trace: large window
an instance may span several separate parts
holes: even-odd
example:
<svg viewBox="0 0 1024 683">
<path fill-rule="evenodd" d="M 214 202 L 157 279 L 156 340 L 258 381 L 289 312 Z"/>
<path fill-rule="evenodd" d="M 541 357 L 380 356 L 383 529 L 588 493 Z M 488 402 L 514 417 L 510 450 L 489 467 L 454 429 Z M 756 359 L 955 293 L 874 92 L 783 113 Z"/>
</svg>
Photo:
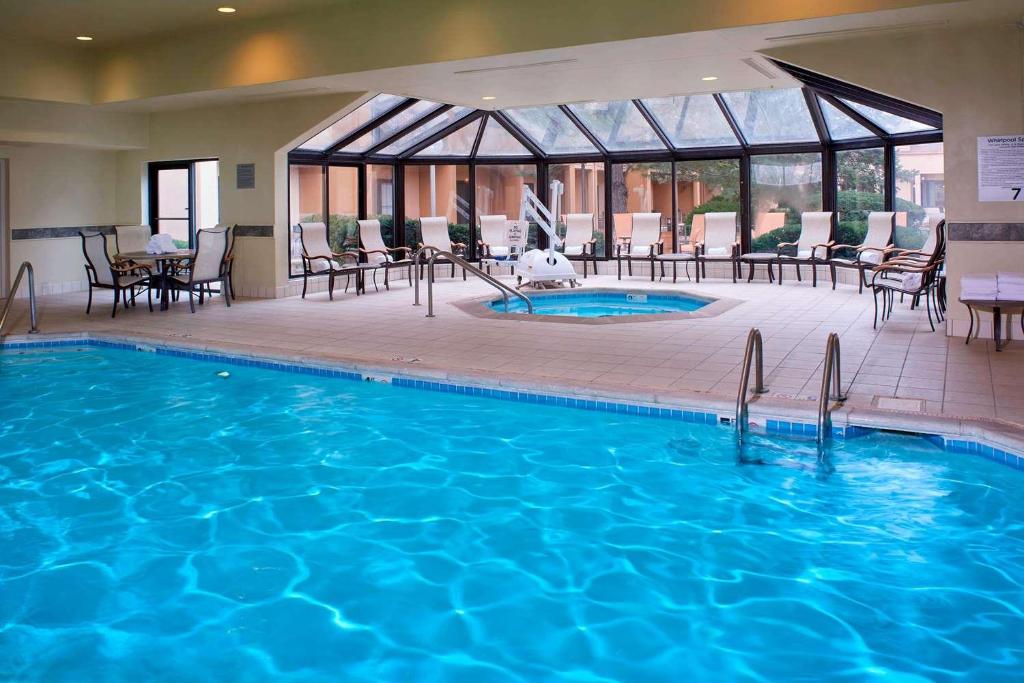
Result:
<svg viewBox="0 0 1024 683">
<path fill-rule="evenodd" d="M 536 192 L 536 166 L 531 164 L 504 164 L 500 165 L 480 165 L 476 167 L 476 184 L 475 193 L 477 217 L 484 215 L 505 214 L 510 220 L 519 219 L 522 189 L 525 184 Z M 538 245 L 537 227 L 531 224 L 528 235 L 527 246 L 532 248 Z"/>
<path fill-rule="evenodd" d="M 809 211 L 820 211 L 822 207 L 822 172 L 821 155 L 817 153 L 761 155 L 751 157 L 751 203 L 753 215 L 752 252 L 773 252 L 779 242 L 793 242 L 798 239 L 801 225 L 801 213 Z"/>
<path fill-rule="evenodd" d="M 704 214 L 718 212 L 740 212 L 740 163 L 738 159 L 676 162 L 677 247 L 678 251 L 692 251 L 694 243 L 702 241 L 704 236 Z"/>
<path fill-rule="evenodd" d="M 925 242 L 929 226 L 945 216 L 943 143 L 935 143 L 901 146 L 895 148 L 896 194 L 894 209 L 896 213 L 896 245 L 903 248 L 918 248 Z"/>
<path fill-rule="evenodd" d="M 561 212 L 563 216 L 558 217 L 560 235 L 564 236 L 564 215 L 572 213 L 593 213 L 595 220 L 595 253 L 603 256 L 605 247 L 605 191 L 604 164 L 600 162 L 582 162 L 570 164 L 554 164 L 549 167 L 549 176 L 551 180 L 557 180 L 563 183 L 564 187 Z"/>
<path fill-rule="evenodd" d="M 366 165 L 366 206 L 367 218 L 380 220 L 381 230 L 385 243 L 391 246 L 395 246 L 394 218 L 394 199 L 395 195 L 394 178 L 394 167 L 389 165 L 370 164 Z"/>
<path fill-rule="evenodd" d="M 290 271 L 292 275 L 299 275 L 304 271 L 301 258 L 302 248 L 299 233 L 295 225 L 301 222 L 318 222 L 323 220 L 324 202 L 324 178 L 323 167 L 319 165 L 303 165 L 291 164 L 289 171 L 289 197 Z"/>
<path fill-rule="evenodd" d="M 449 224 L 449 234 L 454 242 L 469 243 L 470 206 L 469 169 L 467 165 L 408 165 L 404 171 L 405 245 L 414 249 L 420 242 L 419 218 L 433 216 L 446 216 Z"/>
<path fill-rule="evenodd" d="M 835 240 L 841 244 L 861 244 L 867 231 L 867 216 L 869 212 L 885 210 L 885 169 L 883 148 L 869 148 L 836 152 L 837 193 L 836 198 L 836 208 L 838 220 L 838 232 Z"/>
<path fill-rule="evenodd" d="M 333 248 L 345 251 L 358 244 L 357 217 L 378 218 L 386 243 L 414 247 L 421 241 L 419 218 L 444 215 L 452 240 L 466 243 L 473 257 L 477 238 L 474 226 L 481 215 L 498 214 L 517 220 L 524 184 L 547 199 L 549 180 L 559 180 L 565 188 L 555 229 L 565 231 L 565 213 L 593 213 L 597 253 L 612 257 L 616 243 L 632 237 L 634 214 L 659 213 L 664 249 L 687 252 L 706 237 L 706 213 L 736 212 L 738 237 L 749 251 L 774 251 L 778 243 L 799 238 L 802 212 L 834 209 L 837 241 L 859 244 L 866 233 L 868 213 L 888 209 L 896 213 L 895 243 L 901 247 L 919 247 L 945 212 L 941 113 L 820 76 L 814 84 L 739 91 L 558 104 L 491 110 L 380 93 L 306 140 L 289 154 L 293 224 L 300 219 L 327 221 Z M 151 222 L 165 230 L 185 223 L 180 211 Z M 547 244 L 532 223 L 527 236 L 528 247 Z M 798 81 L 807 79 L 800 71 L 779 65 Z"/>
<path fill-rule="evenodd" d="M 632 214 L 654 212 L 661 213 L 662 237 L 666 253 L 672 249 L 672 169 L 670 162 L 644 162 L 640 163 L 613 164 L 611 168 L 611 183 L 613 227 L 616 242 L 632 236 Z"/>
<path fill-rule="evenodd" d="M 358 168 L 354 166 L 330 166 L 328 174 L 328 208 L 329 214 L 328 237 L 331 248 L 334 252 L 352 251 L 358 249 L 359 241 L 357 220 L 359 213 L 359 193 Z"/>
</svg>

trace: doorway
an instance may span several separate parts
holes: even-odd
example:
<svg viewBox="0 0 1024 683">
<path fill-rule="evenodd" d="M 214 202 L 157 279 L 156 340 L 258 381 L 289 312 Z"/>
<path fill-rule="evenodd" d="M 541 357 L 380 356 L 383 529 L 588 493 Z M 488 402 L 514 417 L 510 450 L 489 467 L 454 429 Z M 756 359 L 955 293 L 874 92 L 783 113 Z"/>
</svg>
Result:
<svg viewBox="0 0 1024 683">
<path fill-rule="evenodd" d="M 149 224 L 154 233 L 169 234 L 179 248 L 194 248 L 196 230 L 214 227 L 219 221 L 219 162 L 215 159 L 156 162 L 149 163 Z"/>
</svg>

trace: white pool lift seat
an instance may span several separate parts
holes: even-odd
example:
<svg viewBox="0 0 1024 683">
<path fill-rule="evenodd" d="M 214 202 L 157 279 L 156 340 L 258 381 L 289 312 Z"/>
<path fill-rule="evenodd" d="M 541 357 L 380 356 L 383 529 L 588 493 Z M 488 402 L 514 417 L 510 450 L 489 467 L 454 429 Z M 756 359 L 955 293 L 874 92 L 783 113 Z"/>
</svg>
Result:
<svg viewBox="0 0 1024 683">
<path fill-rule="evenodd" d="M 523 185 L 520 216 L 520 223 L 524 225 L 533 220 L 548 236 L 548 250 L 534 249 L 525 252 L 518 260 L 516 271 L 520 286 L 532 286 L 538 288 L 544 288 L 563 285 L 568 283 L 570 287 L 576 286 L 577 274 L 572 264 L 566 256 L 554 250 L 563 243 L 556 233 L 554 216 L 558 215 L 563 186 L 560 181 L 554 180 L 550 185 L 551 211 L 544 205 L 529 186 Z"/>
</svg>

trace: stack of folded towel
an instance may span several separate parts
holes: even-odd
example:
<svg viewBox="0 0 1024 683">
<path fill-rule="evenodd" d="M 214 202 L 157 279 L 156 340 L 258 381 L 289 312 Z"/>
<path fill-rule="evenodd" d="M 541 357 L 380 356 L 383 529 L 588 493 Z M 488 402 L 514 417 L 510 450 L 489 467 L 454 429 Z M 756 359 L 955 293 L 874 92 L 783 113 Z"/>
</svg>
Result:
<svg viewBox="0 0 1024 683">
<path fill-rule="evenodd" d="M 962 276 L 960 282 L 961 293 L 960 296 L 965 299 L 978 300 L 995 300 L 998 291 L 997 282 L 997 276 L 994 274 L 972 274 Z"/>
<path fill-rule="evenodd" d="M 1001 300 L 1024 301 L 1024 273 L 1010 272 L 999 272 L 997 278 L 997 288 L 996 299 Z"/>
<path fill-rule="evenodd" d="M 159 233 L 151 237 L 146 249 L 147 253 L 156 255 L 176 252 L 177 248 L 174 243 L 172 236 L 164 233 Z"/>
</svg>

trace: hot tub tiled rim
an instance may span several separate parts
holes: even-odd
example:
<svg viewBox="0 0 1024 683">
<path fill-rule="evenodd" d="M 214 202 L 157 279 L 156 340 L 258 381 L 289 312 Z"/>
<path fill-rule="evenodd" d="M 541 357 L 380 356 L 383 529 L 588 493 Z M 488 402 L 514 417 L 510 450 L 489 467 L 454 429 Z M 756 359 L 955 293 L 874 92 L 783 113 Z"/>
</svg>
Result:
<svg viewBox="0 0 1024 683">
<path fill-rule="evenodd" d="M 686 290 L 653 290 L 640 287 L 614 286 L 596 286 L 577 289 L 574 294 L 561 290 L 531 292 L 526 294 L 532 298 L 547 297 L 567 299 L 589 293 L 608 293 L 643 294 L 657 298 L 685 298 L 701 300 L 708 302 L 697 310 L 666 313 L 636 314 L 625 316 L 587 317 L 555 315 L 531 315 L 520 312 L 505 313 L 494 309 L 489 305 L 501 295 L 477 296 L 451 303 L 454 307 L 475 317 L 499 320 L 513 320 L 532 323 L 586 325 L 616 325 L 621 324 L 714 318 L 744 303 L 742 299 L 694 293 Z"/>
<path fill-rule="evenodd" d="M 0 343 L 0 352 L 33 349 L 85 346 L 154 352 L 180 357 L 342 379 L 383 382 L 405 387 L 551 405 L 664 418 L 704 424 L 725 424 L 732 420 L 735 403 L 723 397 L 681 391 L 661 393 L 602 390 L 596 387 L 557 383 L 544 384 L 426 366 L 412 367 L 405 363 L 361 363 L 290 354 L 276 354 L 270 348 L 256 354 L 212 345 L 200 345 L 141 337 L 88 332 L 76 334 L 31 335 L 9 336 Z M 851 438 L 875 431 L 893 431 L 926 437 L 948 451 L 978 455 L 1019 470 L 1024 470 L 1024 428 L 995 418 L 973 418 L 904 412 L 859 406 L 840 406 L 832 411 L 832 437 Z M 750 402 L 749 417 L 753 431 L 786 436 L 814 437 L 816 432 L 816 401 L 776 397 L 760 397 Z"/>
</svg>

